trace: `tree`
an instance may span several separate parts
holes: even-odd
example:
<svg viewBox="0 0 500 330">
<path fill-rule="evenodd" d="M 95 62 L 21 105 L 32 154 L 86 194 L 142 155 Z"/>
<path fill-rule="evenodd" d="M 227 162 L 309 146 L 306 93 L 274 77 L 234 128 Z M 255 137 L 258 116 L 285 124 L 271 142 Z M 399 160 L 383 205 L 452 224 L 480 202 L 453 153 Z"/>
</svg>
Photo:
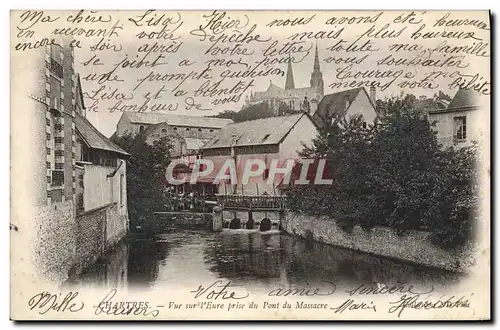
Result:
<svg viewBox="0 0 500 330">
<path fill-rule="evenodd" d="M 234 120 L 234 118 L 237 112 L 236 112 L 232 110 L 225 110 L 221 112 L 220 111 L 217 115 L 207 116 L 210 117 L 215 118 L 230 119 Z"/>
<path fill-rule="evenodd" d="M 252 105 L 245 108 L 236 113 L 235 114 L 233 120 L 236 122 L 240 122 L 258 119 L 263 118 L 273 117 L 274 113 L 273 109 L 266 102 L 262 102 L 257 104 Z"/>
<path fill-rule="evenodd" d="M 165 197 L 165 189 L 167 186 L 165 179 L 166 169 L 171 160 L 170 156 L 171 146 L 170 142 L 167 138 L 163 138 L 151 145 L 147 144 L 142 140 L 135 140 L 129 135 L 119 137 L 114 136 L 112 140 L 130 154 L 130 158 L 127 161 L 127 199 L 131 228 L 134 229 L 152 219 L 154 211 L 163 211 L 166 202 Z"/>
<path fill-rule="evenodd" d="M 323 130 L 312 146 L 303 150 L 301 157 L 326 158 L 328 176 L 334 179 L 332 186 L 310 186 L 294 187 L 290 192 L 289 206 L 292 210 L 313 215 L 328 215 L 346 230 L 351 230 L 356 224 L 367 230 L 377 226 L 390 227 L 403 236 L 408 230 L 422 230 L 430 232 L 433 243 L 445 248 L 454 248 L 464 245 L 471 237 L 478 198 L 477 173 L 475 165 L 477 154 L 476 147 L 441 150 L 431 125 L 425 117 L 401 104 L 401 109 L 390 112 L 372 127 L 365 127 L 361 117 L 345 118 Z"/>
</svg>

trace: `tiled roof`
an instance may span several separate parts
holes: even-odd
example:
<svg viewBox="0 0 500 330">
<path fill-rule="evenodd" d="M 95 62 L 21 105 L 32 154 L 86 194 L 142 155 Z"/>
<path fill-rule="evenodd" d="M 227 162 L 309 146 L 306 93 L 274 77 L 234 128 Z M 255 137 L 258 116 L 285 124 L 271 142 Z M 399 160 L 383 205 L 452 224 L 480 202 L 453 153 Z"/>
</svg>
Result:
<svg viewBox="0 0 500 330">
<path fill-rule="evenodd" d="M 107 138 L 101 133 L 84 117 L 77 113 L 74 120 L 76 129 L 80 134 L 84 140 L 84 141 L 90 148 L 103 150 L 115 152 L 124 155 L 129 155 L 129 154 Z"/>
<path fill-rule="evenodd" d="M 448 109 L 453 109 L 466 108 L 478 106 L 477 101 L 477 92 L 476 92 L 471 89 L 459 89 L 453 98 L 448 107 Z"/>
<path fill-rule="evenodd" d="M 346 105 L 346 100 L 349 100 L 351 103 L 362 89 L 363 88 L 355 88 L 357 89 L 346 90 L 331 94 L 325 95 L 319 104 L 316 113 L 320 114 L 324 114 L 329 111 L 331 116 L 334 112 L 339 115 L 343 115 L 346 110 L 347 110 Z"/>
<path fill-rule="evenodd" d="M 264 145 L 277 144 L 283 139 L 305 113 L 300 113 L 287 116 L 271 117 L 231 124 L 226 126 L 213 138 L 208 141 L 201 149 L 208 149 L 228 147 L 232 145 L 237 146 Z M 233 137 L 236 142 L 233 145 Z"/>
<path fill-rule="evenodd" d="M 188 150 L 198 150 L 204 145 L 205 141 L 205 140 L 200 139 L 196 138 L 185 138 L 187 151 Z"/>
<path fill-rule="evenodd" d="M 318 105 L 318 110 L 313 114 L 313 119 L 315 123 L 320 124 L 326 120 L 331 120 L 329 119 L 335 117 L 339 118 L 345 116 L 348 110 L 347 101 L 351 104 L 360 92 L 366 93 L 366 90 L 362 87 L 358 88 L 337 92 L 332 94 L 325 95 Z M 376 109 L 375 105 L 372 102 L 367 93 L 367 96 L 374 109 Z"/>
<path fill-rule="evenodd" d="M 163 113 L 149 112 L 124 112 L 124 115 L 128 117 L 132 123 L 155 124 L 166 122 L 168 125 L 175 126 L 203 127 L 204 128 L 221 128 L 233 122 L 231 119 L 225 119 L 209 117 L 180 115 Z"/>
</svg>

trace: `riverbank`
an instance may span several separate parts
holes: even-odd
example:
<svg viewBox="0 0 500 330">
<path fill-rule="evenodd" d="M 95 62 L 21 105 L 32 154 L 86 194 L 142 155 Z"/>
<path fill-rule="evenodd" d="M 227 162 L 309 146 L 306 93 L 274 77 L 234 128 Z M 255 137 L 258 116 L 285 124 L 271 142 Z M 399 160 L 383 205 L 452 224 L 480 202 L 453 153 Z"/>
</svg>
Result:
<svg viewBox="0 0 500 330">
<path fill-rule="evenodd" d="M 322 243 L 364 252 L 415 264 L 455 272 L 466 272 L 475 263 L 474 246 L 467 246 L 463 249 L 445 250 L 431 244 L 430 233 L 418 231 L 409 231 L 405 236 L 399 236 L 393 229 L 377 227 L 367 231 L 358 226 L 354 227 L 351 233 L 343 231 L 334 220 L 327 217 L 315 217 L 289 212 L 281 219 L 281 229 L 287 233 Z"/>
</svg>

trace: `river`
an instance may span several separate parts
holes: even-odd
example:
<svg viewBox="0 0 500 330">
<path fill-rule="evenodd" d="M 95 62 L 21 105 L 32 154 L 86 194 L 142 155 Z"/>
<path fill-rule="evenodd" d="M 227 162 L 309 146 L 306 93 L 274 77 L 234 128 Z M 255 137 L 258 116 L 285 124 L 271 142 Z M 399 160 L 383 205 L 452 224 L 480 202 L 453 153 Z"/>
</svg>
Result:
<svg viewBox="0 0 500 330">
<path fill-rule="evenodd" d="M 217 280 L 229 280 L 235 285 L 244 285 L 247 290 L 267 292 L 278 287 L 318 286 L 335 284 L 338 290 L 349 290 L 363 284 L 368 286 L 385 285 L 394 285 L 398 283 L 410 283 L 424 293 L 432 286 L 443 289 L 457 283 L 461 276 L 457 274 L 408 264 L 368 254 L 314 242 L 308 242 L 302 239 L 284 234 L 276 230 L 266 232 L 243 230 L 225 230 L 219 233 L 201 230 L 183 230 L 147 236 L 132 236 L 121 243 L 81 274 L 75 281 L 79 285 L 132 288 L 142 290 L 155 290 L 163 286 L 192 287 L 194 283 L 211 283 Z"/>
</svg>

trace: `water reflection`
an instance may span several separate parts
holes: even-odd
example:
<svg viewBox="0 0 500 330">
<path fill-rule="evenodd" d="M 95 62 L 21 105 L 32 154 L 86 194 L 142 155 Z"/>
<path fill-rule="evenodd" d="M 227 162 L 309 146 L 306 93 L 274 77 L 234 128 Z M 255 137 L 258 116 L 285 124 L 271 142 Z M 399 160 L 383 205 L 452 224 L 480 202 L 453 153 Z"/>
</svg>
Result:
<svg viewBox="0 0 500 330">
<path fill-rule="evenodd" d="M 274 286 L 311 285 L 325 281 L 334 281 L 338 288 L 352 288 L 360 284 L 372 285 L 377 283 L 392 285 L 398 282 L 409 282 L 417 286 L 428 287 L 430 283 L 438 287 L 445 287 L 455 284 L 461 277 L 456 274 L 407 264 L 397 261 L 351 250 L 306 241 L 280 233 L 276 230 L 268 232 L 241 230 L 230 230 L 219 233 L 186 230 L 150 236 L 132 237 L 96 263 L 75 280 L 79 283 L 95 283 L 109 287 L 119 287 L 125 285 L 129 287 L 156 288 L 165 285 L 189 285 L 217 279 L 227 279 L 245 286 L 264 290 Z"/>
</svg>

